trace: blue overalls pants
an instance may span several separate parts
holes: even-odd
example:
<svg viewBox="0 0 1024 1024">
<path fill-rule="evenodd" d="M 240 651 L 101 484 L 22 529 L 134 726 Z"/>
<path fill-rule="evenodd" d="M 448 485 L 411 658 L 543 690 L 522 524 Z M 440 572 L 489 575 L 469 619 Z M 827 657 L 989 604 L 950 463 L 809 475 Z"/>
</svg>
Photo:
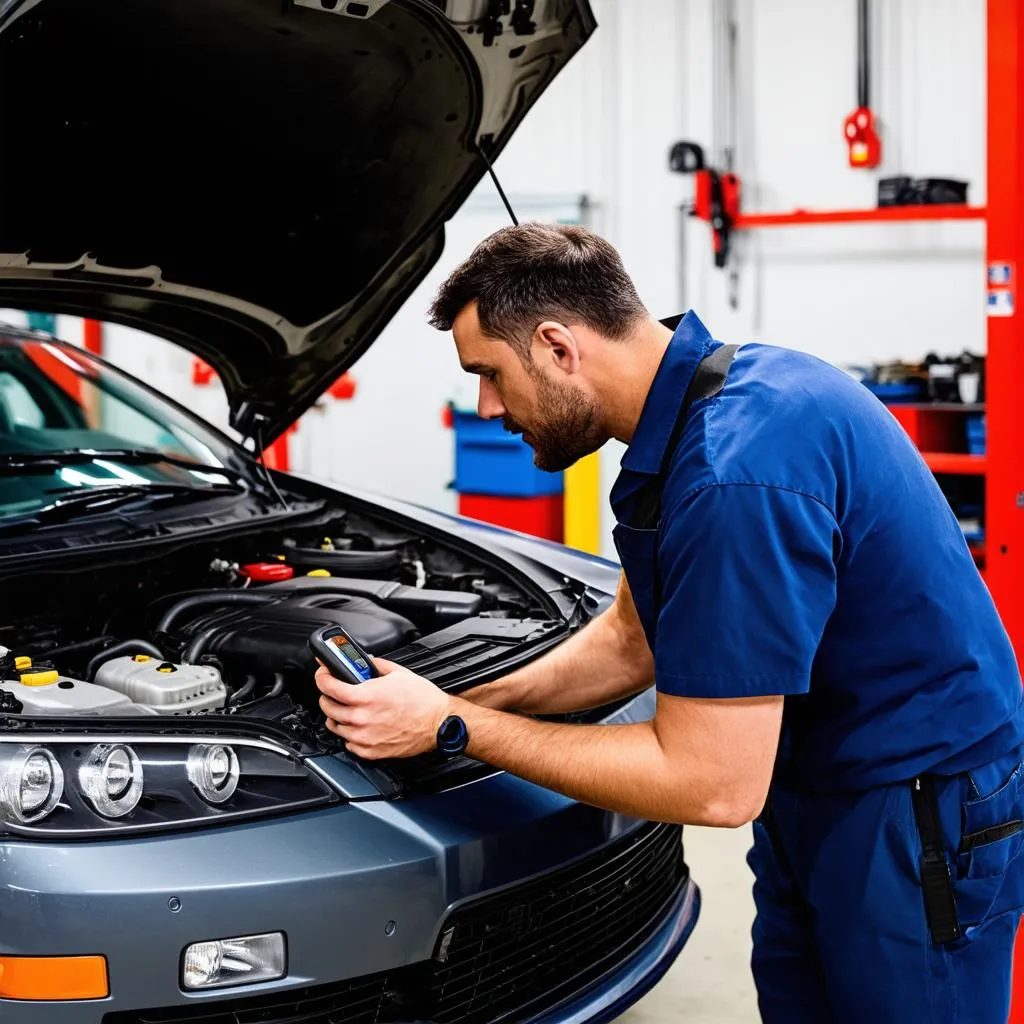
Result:
<svg viewBox="0 0 1024 1024">
<path fill-rule="evenodd" d="M 1013 945 L 1024 902 L 1024 833 L 1013 825 L 1024 821 L 1024 769 L 1019 752 L 962 775 L 935 779 L 942 838 L 950 870 L 961 938 L 940 945 L 932 941 L 925 910 L 921 874 L 922 843 L 913 811 L 911 785 L 903 783 L 842 796 L 802 795 L 776 785 L 771 794 L 771 829 L 761 820 L 754 823 L 754 845 L 747 859 L 755 874 L 756 915 L 752 964 L 762 1018 L 768 1024 L 1004 1024 L 1009 1014 Z"/>
</svg>

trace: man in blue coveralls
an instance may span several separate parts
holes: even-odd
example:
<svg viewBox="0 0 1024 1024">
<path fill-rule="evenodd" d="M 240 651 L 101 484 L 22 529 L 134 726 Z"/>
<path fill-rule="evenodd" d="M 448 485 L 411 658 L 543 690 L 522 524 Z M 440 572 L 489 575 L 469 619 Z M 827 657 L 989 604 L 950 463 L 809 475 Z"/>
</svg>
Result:
<svg viewBox="0 0 1024 1024">
<path fill-rule="evenodd" d="M 923 1022 L 1006 1022 L 1013 943 L 1024 900 L 1023 692 L 1013 651 L 947 502 L 900 425 L 865 388 L 832 366 L 801 353 L 758 344 L 735 347 L 716 343 L 692 312 L 670 327 L 650 317 L 612 246 L 581 228 L 526 224 L 491 235 L 444 283 L 431 311 L 435 327 L 452 330 L 463 369 L 480 377 L 479 413 L 523 434 L 543 469 L 562 470 L 613 437 L 629 444 L 611 497 L 623 577 L 611 608 L 552 653 L 510 676 L 455 698 L 402 668 L 379 662 L 385 677 L 354 688 L 318 672 L 329 727 L 363 758 L 409 756 L 433 749 L 454 715 L 470 755 L 581 801 L 647 819 L 726 827 L 754 822 L 755 925 L 752 963 L 763 1021 L 868 1024 Z M 648 723 L 610 727 L 553 723 L 527 717 L 599 706 L 645 689 L 653 678 L 658 693 L 655 717 Z"/>
</svg>

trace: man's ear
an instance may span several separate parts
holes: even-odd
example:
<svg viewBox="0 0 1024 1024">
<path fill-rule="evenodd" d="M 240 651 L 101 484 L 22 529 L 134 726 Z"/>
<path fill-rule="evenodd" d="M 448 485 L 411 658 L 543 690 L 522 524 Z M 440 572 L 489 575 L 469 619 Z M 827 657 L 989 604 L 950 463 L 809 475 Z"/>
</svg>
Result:
<svg viewBox="0 0 1024 1024">
<path fill-rule="evenodd" d="M 545 321 L 538 325 L 534 333 L 533 342 L 535 358 L 548 361 L 567 374 L 576 374 L 580 367 L 580 352 L 577 340 L 570 329 L 561 323 L 553 321 Z"/>
</svg>

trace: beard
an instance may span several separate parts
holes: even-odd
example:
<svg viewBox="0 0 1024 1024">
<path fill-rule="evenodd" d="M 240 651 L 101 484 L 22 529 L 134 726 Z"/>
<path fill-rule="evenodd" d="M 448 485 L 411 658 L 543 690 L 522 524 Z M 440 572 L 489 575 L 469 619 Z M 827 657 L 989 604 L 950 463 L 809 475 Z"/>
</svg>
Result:
<svg viewBox="0 0 1024 1024">
<path fill-rule="evenodd" d="M 542 374 L 531 371 L 537 390 L 538 419 L 531 427 L 525 428 L 507 414 L 502 420 L 508 432 L 521 434 L 534 451 L 534 463 L 539 469 L 551 472 L 563 471 L 584 457 L 599 449 L 607 439 L 599 422 L 596 403 L 579 388 L 570 384 L 558 386 Z"/>
</svg>

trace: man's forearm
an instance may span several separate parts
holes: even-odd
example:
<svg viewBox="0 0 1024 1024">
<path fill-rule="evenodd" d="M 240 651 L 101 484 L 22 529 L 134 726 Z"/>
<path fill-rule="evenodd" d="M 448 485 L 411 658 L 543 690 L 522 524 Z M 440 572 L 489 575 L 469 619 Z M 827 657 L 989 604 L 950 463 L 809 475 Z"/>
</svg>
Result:
<svg viewBox="0 0 1024 1024">
<path fill-rule="evenodd" d="M 352 755 L 369 761 L 414 756 L 436 749 L 439 726 L 453 714 L 461 715 L 469 729 L 469 755 L 585 803 L 647 819 L 735 827 L 759 814 L 767 794 L 780 735 L 784 696 L 774 695 L 727 699 L 687 698 L 659 692 L 653 721 L 638 724 L 614 726 L 549 723 L 488 708 L 444 692 L 431 682 L 386 659 L 375 659 L 382 676 L 357 685 L 335 679 L 324 666 L 317 670 L 316 680 L 329 730 L 343 739 Z"/>
<path fill-rule="evenodd" d="M 624 616 L 618 607 L 613 606 L 579 632 L 544 657 L 498 681 L 464 692 L 463 697 L 483 707 L 534 714 L 557 714 L 597 707 L 641 691 L 653 681 L 653 660 L 641 631 Z"/>
<path fill-rule="evenodd" d="M 465 720 L 470 734 L 470 756 L 582 802 L 632 816 L 652 820 L 735 828 L 750 820 L 760 810 L 732 792 L 731 774 L 712 759 L 704 760 L 697 754 L 669 757 L 663 748 L 654 722 L 620 726 L 586 726 L 539 722 L 457 699 L 452 700 L 452 710 Z"/>
</svg>

